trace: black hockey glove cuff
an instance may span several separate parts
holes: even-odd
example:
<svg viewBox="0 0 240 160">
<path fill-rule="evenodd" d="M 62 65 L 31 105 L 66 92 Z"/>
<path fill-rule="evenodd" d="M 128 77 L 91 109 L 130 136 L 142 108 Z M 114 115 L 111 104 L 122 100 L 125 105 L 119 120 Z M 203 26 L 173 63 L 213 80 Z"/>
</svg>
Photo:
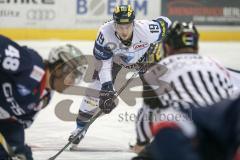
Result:
<svg viewBox="0 0 240 160">
<path fill-rule="evenodd" d="M 113 101 L 116 99 L 114 89 L 113 91 L 113 86 L 112 82 L 107 82 L 103 84 L 101 89 L 99 99 L 100 97 L 99 103 L 99 107 L 105 114 L 109 114 L 116 106 L 116 103 Z"/>
</svg>

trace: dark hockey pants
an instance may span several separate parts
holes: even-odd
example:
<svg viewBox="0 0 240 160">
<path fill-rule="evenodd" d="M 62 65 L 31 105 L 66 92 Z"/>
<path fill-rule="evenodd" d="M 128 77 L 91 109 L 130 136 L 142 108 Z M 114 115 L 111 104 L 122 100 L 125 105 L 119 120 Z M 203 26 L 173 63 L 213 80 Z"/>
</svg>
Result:
<svg viewBox="0 0 240 160">
<path fill-rule="evenodd" d="M 23 126 L 21 124 L 10 121 L 2 120 L 0 120 L 0 131 L 4 137 L 6 141 L 11 147 L 13 150 L 15 154 L 22 154 L 26 156 L 27 160 L 32 160 L 32 153 L 31 148 L 26 145 L 25 144 L 25 134 Z M 9 156 L 1 145 L 0 146 L 0 160 L 6 160 L 10 159 Z"/>
</svg>

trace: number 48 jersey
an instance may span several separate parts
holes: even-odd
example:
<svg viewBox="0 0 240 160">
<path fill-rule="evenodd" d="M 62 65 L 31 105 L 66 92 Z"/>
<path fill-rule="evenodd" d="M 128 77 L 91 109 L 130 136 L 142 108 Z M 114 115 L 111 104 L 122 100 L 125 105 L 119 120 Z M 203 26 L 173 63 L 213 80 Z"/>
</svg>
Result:
<svg viewBox="0 0 240 160">
<path fill-rule="evenodd" d="M 37 52 L 29 48 L 20 46 L 16 43 L 6 37 L 0 35 L 0 89 L 0 120 L 14 118 L 20 122 L 27 122 L 31 123 L 35 114 L 38 110 L 37 106 L 40 98 L 43 93 L 45 87 L 44 86 L 46 81 L 45 77 L 44 64 L 42 59 Z"/>
<path fill-rule="evenodd" d="M 96 59 L 102 61 L 102 66 L 99 72 L 99 77 L 102 84 L 109 81 L 112 81 L 111 71 L 112 67 L 111 66 L 113 61 L 116 63 L 128 68 L 132 68 L 132 66 L 141 60 L 142 57 L 145 53 L 149 47 L 151 43 L 161 40 L 166 34 L 167 30 L 171 25 L 171 21 L 166 17 L 161 16 L 154 20 L 135 20 L 134 22 L 132 40 L 131 45 L 127 46 L 123 44 L 116 33 L 114 21 L 110 21 L 101 26 L 99 32 L 98 38 L 96 39 L 94 48 L 93 52 Z"/>
</svg>

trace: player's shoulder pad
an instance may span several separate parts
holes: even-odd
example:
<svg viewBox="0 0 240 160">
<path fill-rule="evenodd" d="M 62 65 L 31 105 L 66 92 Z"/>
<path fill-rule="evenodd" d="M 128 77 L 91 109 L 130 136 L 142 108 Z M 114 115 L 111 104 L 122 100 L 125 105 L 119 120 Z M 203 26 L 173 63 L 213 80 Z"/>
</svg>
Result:
<svg viewBox="0 0 240 160">
<path fill-rule="evenodd" d="M 158 17 L 157 19 L 151 20 L 154 22 L 158 24 L 161 30 L 161 32 L 157 41 L 159 41 L 161 38 L 166 36 L 167 32 L 167 31 L 171 25 L 172 23 L 170 19 L 166 17 L 162 16 Z"/>
<path fill-rule="evenodd" d="M 170 27 L 172 23 L 170 19 L 164 16 L 161 16 L 157 18 L 153 20 L 151 20 L 160 24 L 160 26 L 163 26 L 165 25 L 166 28 L 169 28 Z M 165 23 L 163 24 L 161 25 L 161 23 Z"/>
<path fill-rule="evenodd" d="M 0 70 L 4 70 L 7 73 L 14 73 L 18 72 L 21 65 L 22 56 L 21 53 L 21 47 L 15 42 L 7 37 L 3 36 L 5 35 L 0 35 Z"/>
<path fill-rule="evenodd" d="M 107 46 L 107 41 L 109 34 L 113 32 L 113 22 L 111 21 L 106 23 L 100 27 L 98 36 L 95 42 L 93 53 L 96 58 L 96 59 L 101 60 L 105 60 L 110 59 L 113 55 L 112 51 Z"/>
<path fill-rule="evenodd" d="M 7 37 L 5 37 L 5 36 L 0 34 L 0 47 L 1 49 L 3 45 L 5 47 L 10 44 L 11 46 L 12 44 L 15 48 L 19 49 L 21 47 L 19 45 Z"/>
<path fill-rule="evenodd" d="M 110 20 L 106 22 L 100 26 L 99 31 L 100 32 L 104 33 L 107 32 L 113 28 L 114 24 L 113 20 Z"/>
<path fill-rule="evenodd" d="M 0 41 L 9 41 L 10 39 L 1 34 L 0 35 Z"/>
</svg>

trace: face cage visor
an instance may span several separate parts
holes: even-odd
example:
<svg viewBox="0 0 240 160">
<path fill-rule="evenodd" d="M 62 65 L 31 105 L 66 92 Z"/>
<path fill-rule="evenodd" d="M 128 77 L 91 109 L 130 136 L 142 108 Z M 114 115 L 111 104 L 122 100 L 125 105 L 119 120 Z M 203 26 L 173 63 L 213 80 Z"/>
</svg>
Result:
<svg viewBox="0 0 240 160">
<path fill-rule="evenodd" d="M 70 86 L 74 86 L 79 84 L 85 76 L 87 68 L 87 63 L 82 63 L 77 60 L 79 58 L 76 58 L 72 59 L 67 62 L 62 62 L 57 65 L 51 73 L 50 78 L 50 84 L 52 89 L 59 90 L 56 88 L 63 88 L 65 89 Z"/>
</svg>

